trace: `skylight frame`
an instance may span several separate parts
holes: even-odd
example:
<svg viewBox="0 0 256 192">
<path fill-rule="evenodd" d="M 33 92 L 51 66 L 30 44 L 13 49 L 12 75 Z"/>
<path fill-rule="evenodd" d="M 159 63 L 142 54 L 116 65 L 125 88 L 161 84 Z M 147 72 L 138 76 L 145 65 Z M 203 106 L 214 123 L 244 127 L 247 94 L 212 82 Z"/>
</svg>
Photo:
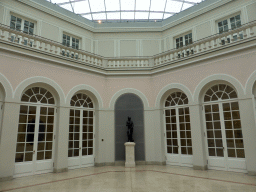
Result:
<svg viewBox="0 0 256 192">
<path fill-rule="evenodd" d="M 122 2 L 127 2 L 127 0 L 112 0 L 116 2 L 115 3 L 119 2 L 119 6 L 114 6 L 120 9 L 116 10 L 109 8 L 110 0 L 46 0 L 46 1 L 50 2 L 70 11 L 87 19 L 93 22 L 103 23 L 114 22 L 161 22 L 166 19 L 167 19 L 176 14 L 192 6 L 196 5 L 200 3 L 205 0 L 161 0 L 163 5 L 161 9 L 159 8 L 153 8 L 150 6 L 156 6 L 160 3 L 154 3 L 159 0 L 131 0 L 134 2 L 134 6 L 131 4 L 129 4 L 130 8 L 135 7 L 132 9 L 124 9 L 128 6 L 122 6 Z M 87 2 L 89 6 L 84 9 L 88 12 L 76 12 L 75 4 L 81 2 Z M 169 3 L 176 3 L 180 2 L 179 7 L 172 9 L 176 11 L 168 11 L 168 6 L 172 4 Z M 98 6 L 96 7 L 96 12 L 92 6 L 97 1 L 96 5 L 101 5 L 101 9 L 97 11 Z M 142 5 L 141 1 L 146 1 L 145 10 Z M 140 2 L 140 9 L 136 9 L 137 2 Z M 116 18 L 118 19 L 113 19 L 113 16 L 119 14 L 121 16 Z M 122 15 L 126 15 L 126 17 L 122 17 Z M 108 3 L 108 9 L 106 2 Z M 141 10 L 142 6 L 144 10 Z M 147 7 L 149 2 L 149 7 Z M 112 14 L 116 12 L 117 14 Z M 146 20 L 146 15 L 148 16 Z M 108 17 L 109 14 L 109 19 Z M 151 17 L 154 16 L 156 17 Z"/>
</svg>

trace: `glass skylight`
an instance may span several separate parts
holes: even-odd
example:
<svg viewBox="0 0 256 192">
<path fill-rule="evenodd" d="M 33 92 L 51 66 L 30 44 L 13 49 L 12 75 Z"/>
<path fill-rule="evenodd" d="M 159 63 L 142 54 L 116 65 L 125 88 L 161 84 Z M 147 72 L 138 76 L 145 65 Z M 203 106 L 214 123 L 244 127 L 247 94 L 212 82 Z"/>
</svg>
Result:
<svg viewBox="0 0 256 192">
<path fill-rule="evenodd" d="M 111 22 L 134 21 L 161 21 L 170 17 L 203 1 L 204 0 L 46 0 L 63 8 L 80 15 L 85 18 L 92 21 L 97 22 Z"/>
</svg>

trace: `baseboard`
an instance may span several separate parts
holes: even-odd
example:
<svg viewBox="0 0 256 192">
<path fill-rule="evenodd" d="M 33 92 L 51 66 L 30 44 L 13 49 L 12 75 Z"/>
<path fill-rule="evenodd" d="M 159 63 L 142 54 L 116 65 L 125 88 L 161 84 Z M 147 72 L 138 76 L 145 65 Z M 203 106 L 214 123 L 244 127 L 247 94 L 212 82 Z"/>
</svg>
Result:
<svg viewBox="0 0 256 192">
<path fill-rule="evenodd" d="M 145 164 L 148 165 L 166 165 L 166 161 L 161 162 L 157 161 L 146 161 Z"/>
<path fill-rule="evenodd" d="M 125 166 L 125 161 L 116 161 L 114 162 L 115 166 Z"/>
<path fill-rule="evenodd" d="M 107 162 L 106 161 L 105 166 L 114 166 L 115 164 L 115 162 Z"/>
<path fill-rule="evenodd" d="M 115 166 L 115 162 L 105 162 L 103 163 L 97 163 L 93 164 L 97 167 L 108 166 Z"/>
<path fill-rule="evenodd" d="M 193 165 L 193 169 L 196 170 L 208 170 L 208 169 L 207 165 L 203 166 L 199 166 Z"/>
<path fill-rule="evenodd" d="M 4 177 L 0 178 L 0 182 L 4 181 L 8 181 L 13 179 L 13 176 L 8 176 L 10 177 Z"/>
<path fill-rule="evenodd" d="M 109 162 L 97 163 L 93 164 L 97 167 L 108 166 L 125 166 L 125 161 L 117 161 L 113 162 Z M 135 161 L 135 164 L 138 165 L 166 165 L 166 162 L 165 161 L 161 162 L 155 161 Z"/>
<path fill-rule="evenodd" d="M 138 165 L 145 165 L 147 163 L 144 161 L 135 161 L 135 164 Z"/>
<path fill-rule="evenodd" d="M 68 168 L 62 168 L 60 169 L 54 168 L 53 172 L 56 173 L 60 173 L 69 171 L 68 170 Z"/>
<path fill-rule="evenodd" d="M 256 176 L 256 171 L 248 171 L 248 175 L 252 176 Z"/>
</svg>

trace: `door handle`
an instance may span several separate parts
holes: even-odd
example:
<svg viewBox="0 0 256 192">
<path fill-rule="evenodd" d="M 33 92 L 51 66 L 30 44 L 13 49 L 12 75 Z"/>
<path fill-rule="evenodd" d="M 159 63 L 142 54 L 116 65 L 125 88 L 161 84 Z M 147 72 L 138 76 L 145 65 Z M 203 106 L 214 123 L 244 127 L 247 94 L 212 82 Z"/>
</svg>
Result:
<svg viewBox="0 0 256 192">
<path fill-rule="evenodd" d="M 81 146 L 79 149 L 81 150 Z"/>
<path fill-rule="evenodd" d="M 33 154 L 35 154 L 35 150 L 34 149 Z"/>
</svg>

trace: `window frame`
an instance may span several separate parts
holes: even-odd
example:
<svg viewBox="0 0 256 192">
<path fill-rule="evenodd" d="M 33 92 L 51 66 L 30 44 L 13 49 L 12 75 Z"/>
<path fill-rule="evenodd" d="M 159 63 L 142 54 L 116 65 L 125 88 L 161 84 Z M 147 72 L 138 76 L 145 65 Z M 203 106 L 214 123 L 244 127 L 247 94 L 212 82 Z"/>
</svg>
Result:
<svg viewBox="0 0 256 192">
<path fill-rule="evenodd" d="M 81 50 L 81 44 L 82 38 L 77 36 L 64 31 L 63 30 L 62 35 L 61 41 L 62 45 L 63 45 L 71 48 L 79 50 L 80 48 Z M 63 39 L 64 35 L 71 37 L 70 38 L 70 39 L 69 42 L 70 40 L 69 46 L 67 46 L 67 45 L 63 43 Z M 75 48 L 72 46 L 72 40 L 74 39 L 79 41 L 78 44 L 78 48 L 75 47 Z"/>
<path fill-rule="evenodd" d="M 215 23 L 216 33 L 221 34 L 222 34 L 229 31 L 237 29 L 243 25 L 243 21 L 242 14 L 241 12 L 235 12 L 237 13 L 230 14 L 224 17 L 218 18 L 220 19 L 215 20 Z M 233 29 L 232 28 L 230 19 L 233 17 L 235 17 L 239 15 L 240 17 L 240 26 L 237 27 Z M 227 20 L 227 24 L 228 28 L 227 31 L 224 31 L 220 33 L 219 26 L 219 22 L 223 22 L 224 21 Z M 240 37 L 240 39 L 243 39 L 243 32 L 238 32 L 240 33 L 234 33 L 233 35 L 234 41 L 237 41 L 238 39 L 238 34 Z M 230 35 L 226 37 L 228 38 L 227 39 L 228 43 L 232 42 L 229 40 L 233 37 Z M 225 43 L 225 37 L 221 39 L 222 45 L 226 44 Z"/>
<path fill-rule="evenodd" d="M 14 30 L 20 31 L 24 33 L 31 35 L 36 35 L 37 33 L 37 21 L 21 15 L 11 12 L 10 13 L 8 26 L 9 24 L 11 29 L 11 17 L 13 16 L 17 18 L 20 18 L 22 20 L 21 23 L 21 28 L 22 29 L 18 30 L 15 28 Z M 29 30 L 27 33 L 25 32 L 24 31 L 25 21 L 26 21 L 30 22 L 34 24 L 33 33 L 34 34 L 29 34 Z"/>
<path fill-rule="evenodd" d="M 178 35 L 174 36 L 173 40 L 174 44 L 174 48 L 176 49 L 182 48 L 191 44 L 193 44 L 193 34 L 192 30 L 190 30 L 184 33 L 182 33 Z M 176 48 L 178 47 L 177 46 L 176 39 L 180 39 L 178 38 L 183 38 L 183 46 L 181 47 Z M 185 36 L 190 35 L 191 33 L 191 36 L 192 42 L 186 45 L 186 40 Z"/>
</svg>

